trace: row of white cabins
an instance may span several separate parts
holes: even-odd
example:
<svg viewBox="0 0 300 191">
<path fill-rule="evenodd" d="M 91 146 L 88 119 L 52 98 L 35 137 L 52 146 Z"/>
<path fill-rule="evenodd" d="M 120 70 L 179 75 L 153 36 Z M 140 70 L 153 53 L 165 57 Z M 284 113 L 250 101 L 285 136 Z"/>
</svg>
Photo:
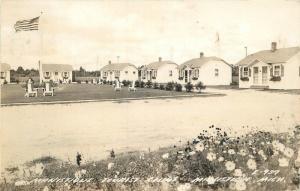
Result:
<svg viewBox="0 0 300 191">
<path fill-rule="evenodd" d="M 109 63 L 100 69 L 100 80 L 113 81 L 117 80 L 121 81 L 125 80 L 134 81 L 139 79 L 145 82 L 149 81 L 159 83 L 175 82 L 183 84 L 190 83 L 195 84 L 200 81 L 207 85 L 229 85 L 232 81 L 232 67 L 227 62 L 220 58 L 213 56 L 208 57 L 201 53 L 199 57 L 187 61 L 179 65 L 172 61 L 164 60 L 160 58 L 156 61 L 138 68 L 134 65 L 129 63 Z M 247 56 L 236 64 L 239 66 L 239 88 L 259 88 L 282 89 L 300 89 L 300 47 L 293 47 L 277 49 L 275 41 L 271 43 L 271 49 L 257 52 Z M 40 81 L 45 81 L 50 79 L 56 81 L 68 82 L 72 81 L 72 71 L 73 69 L 71 65 L 53 64 L 40 64 Z M 9 74 L 10 66 L 6 64 L 1 64 L 0 70 L 1 84 L 5 81 L 9 82 Z"/>
<path fill-rule="evenodd" d="M 129 63 L 113 63 L 109 62 L 109 64 L 103 67 L 100 71 L 100 80 L 112 81 L 117 80 L 121 81 L 126 80 L 132 81 L 137 80 L 141 80 L 145 82 L 150 81 L 153 83 L 162 83 L 175 82 L 185 84 L 189 82 L 193 84 L 200 82 L 200 81 L 206 85 L 229 85 L 232 81 L 232 67 L 222 59 L 215 57 L 205 57 L 203 53 L 200 53 L 200 57 L 192 59 L 186 62 L 181 65 L 177 65 L 175 62 L 167 60 L 168 61 L 163 61 L 161 57 L 157 61 L 141 67 L 139 69 L 135 66 Z"/>
</svg>

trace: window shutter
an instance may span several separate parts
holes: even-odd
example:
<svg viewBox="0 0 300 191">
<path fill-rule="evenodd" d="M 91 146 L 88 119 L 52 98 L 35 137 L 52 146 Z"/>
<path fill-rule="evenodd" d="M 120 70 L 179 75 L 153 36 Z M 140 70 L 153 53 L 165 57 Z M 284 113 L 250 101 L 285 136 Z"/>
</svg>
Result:
<svg viewBox="0 0 300 191">
<path fill-rule="evenodd" d="M 283 78 L 284 74 L 284 67 L 285 66 L 281 65 L 281 75 Z"/>
<path fill-rule="evenodd" d="M 270 71 L 270 75 L 272 78 L 273 74 L 273 67 L 271 65 Z"/>
<path fill-rule="evenodd" d="M 243 67 L 240 67 L 240 75 L 242 78 L 243 74 Z"/>
<path fill-rule="evenodd" d="M 248 69 L 249 77 L 251 77 L 251 68 L 249 67 Z"/>
</svg>

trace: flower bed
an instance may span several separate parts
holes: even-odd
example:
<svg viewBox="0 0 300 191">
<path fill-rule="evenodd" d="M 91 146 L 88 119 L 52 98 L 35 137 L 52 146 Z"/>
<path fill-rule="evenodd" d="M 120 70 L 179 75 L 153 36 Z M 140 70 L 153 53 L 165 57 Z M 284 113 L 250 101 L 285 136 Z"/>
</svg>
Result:
<svg viewBox="0 0 300 191">
<path fill-rule="evenodd" d="M 241 77 L 240 80 L 243 81 L 249 81 L 249 77 Z"/>
<path fill-rule="evenodd" d="M 279 76 L 272 76 L 270 79 L 270 81 L 281 81 L 281 77 Z"/>
<path fill-rule="evenodd" d="M 296 190 L 299 183 L 299 177 L 300 157 L 298 152 L 300 137 L 300 126 L 297 126 L 292 133 L 284 133 L 276 134 L 268 132 L 256 131 L 240 137 L 232 137 L 230 133 L 212 125 L 208 130 L 204 130 L 193 139 L 184 145 L 175 143 L 173 147 L 165 148 L 152 152 L 135 152 L 124 154 L 116 154 L 111 158 L 96 162 L 89 162 L 79 167 L 74 164 L 47 157 L 32 161 L 25 166 L 6 169 L 6 185 L 21 190 L 41 190 L 45 185 L 41 184 L 33 185 L 27 185 L 17 180 L 24 180 L 36 178 L 63 177 L 78 178 L 94 178 L 91 183 L 83 185 L 91 190 L 101 189 L 106 190 L 140 190 L 147 187 L 151 190 L 159 190 L 164 186 L 164 190 L 197 190 L 196 188 L 207 190 L 270 190 L 275 191 L 280 190 Z M 66 183 L 51 183 L 51 186 L 59 190 L 68 188 L 72 190 L 81 188 L 82 184 Z M 130 183 L 102 182 L 106 178 L 121 178 L 123 177 L 131 178 L 135 177 L 140 179 L 136 183 L 128 182 Z M 148 179 L 152 177 L 161 178 L 169 178 L 173 177 L 174 181 L 165 184 L 153 183 Z M 219 178 L 226 177 L 230 180 L 223 182 Z M 17 187 L 13 182 L 18 182 Z M 28 176 L 24 172 L 28 172 Z"/>
</svg>

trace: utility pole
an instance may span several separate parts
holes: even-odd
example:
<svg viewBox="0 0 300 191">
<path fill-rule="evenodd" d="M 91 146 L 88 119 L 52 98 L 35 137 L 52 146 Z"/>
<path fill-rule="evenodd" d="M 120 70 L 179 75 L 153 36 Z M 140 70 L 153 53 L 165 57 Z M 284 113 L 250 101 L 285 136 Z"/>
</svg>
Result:
<svg viewBox="0 0 300 191">
<path fill-rule="evenodd" d="M 247 58 L 247 46 L 243 47 L 245 48 L 245 54 Z"/>
</svg>

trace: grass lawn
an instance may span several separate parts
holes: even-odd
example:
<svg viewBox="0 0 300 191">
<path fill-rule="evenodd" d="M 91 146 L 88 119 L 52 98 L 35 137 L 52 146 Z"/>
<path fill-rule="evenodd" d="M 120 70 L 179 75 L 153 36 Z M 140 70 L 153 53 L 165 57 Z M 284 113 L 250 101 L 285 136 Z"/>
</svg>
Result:
<svg viewBox="0 0 300 191">
<path fill-rule="evenodd" d="M 178 96 L 196 96 L 200 94 L 194 93 L 169 91 L 147 88 L 137 88 L 137 92 L 129 92 L 127 87 L 122 88 L 122 90 L 118 92 L 114 91 L 113 87 L 108 85 L 79 84 L 63 84 L 56 87 L 55 92 L 53 97 L 49 96 L 43 97 L 41 90 L 38 94 L 38 97 L 32 97 L 28 98 L 24 97 L 25 89 L 21 87 L 22 86 L 17 84 L 13 85 L 4 85 L 1 89 L 1 104 L 25 103 L 40 102 L 68 101 L 91 100 L 119 99 L 130 98 L 135 98 L 137 99 L 147 97 L 152 97 L 171 96 L 169 97 Z"/>
</svg>

